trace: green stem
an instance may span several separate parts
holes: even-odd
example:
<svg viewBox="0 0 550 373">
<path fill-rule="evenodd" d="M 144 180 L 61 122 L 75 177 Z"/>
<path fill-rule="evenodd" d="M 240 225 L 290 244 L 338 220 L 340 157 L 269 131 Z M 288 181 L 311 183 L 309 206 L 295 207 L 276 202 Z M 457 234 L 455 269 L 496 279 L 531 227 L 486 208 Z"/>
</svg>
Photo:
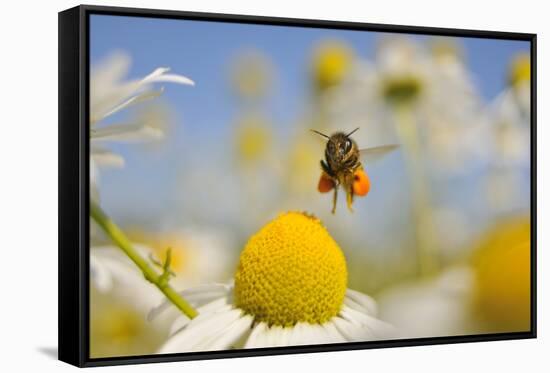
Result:
<svg viewBox="0 0 550 373">
<path fill-rule="evenodd" d="M 169 285 L 163 275 L 157 273 L 147 260 L 142 257 L 134 248 L 129 240 L 123 232 L 94 201 L 90 201 L 90 214 L 93 219 L 105 232 L 112 240 L 137 266 L 142 272 L 145 278 L 154 285 L 180 310 L 191 319 L 196 317 L 198 313 L 184 298 Z"/>
<path fill-rule="evenodd" d="M 417 126 L 413 117 L 410 106 L 403 104 L 396 108 L 397 120 L 397 129 L 407 155 L 407 165 L 412 186 L 413 206 L 416 224 L 416 244 L 418 252 L 418 257 L 419 271 L 421 275 L 428 275 L 434 272 L 437 268 L 437 249 L 434 243 L 433 220 L 428 185 L 427 181 L 428 177 L 421 159 L 421 146 Z"/>
</svg>

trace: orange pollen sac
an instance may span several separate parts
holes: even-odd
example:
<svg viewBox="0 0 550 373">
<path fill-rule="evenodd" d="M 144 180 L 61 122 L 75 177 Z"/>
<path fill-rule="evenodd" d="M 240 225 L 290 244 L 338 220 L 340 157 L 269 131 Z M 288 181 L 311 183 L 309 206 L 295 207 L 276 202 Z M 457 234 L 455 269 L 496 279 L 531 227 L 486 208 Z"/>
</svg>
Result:
<svg viewBox="0 0 550 373">
<path fill-rule="evenodd" d="M 360 169 L 356 171 L 355 171 L 354 175 L 353 190 L 354 194 L 359 196 L 363 196 L 367 195 L 370 189 L 370 180 L 368 176 L 364 170 Z"/>
<path fill-rule="evenodd" d="M 329 176 L 324 172 L 323 172 L 319 180 L 318 187 L 318 191 L 321 193 L 326 193 L 332 190 L 335 186 L 335 184 L 331 177 Z"/>
</svg>

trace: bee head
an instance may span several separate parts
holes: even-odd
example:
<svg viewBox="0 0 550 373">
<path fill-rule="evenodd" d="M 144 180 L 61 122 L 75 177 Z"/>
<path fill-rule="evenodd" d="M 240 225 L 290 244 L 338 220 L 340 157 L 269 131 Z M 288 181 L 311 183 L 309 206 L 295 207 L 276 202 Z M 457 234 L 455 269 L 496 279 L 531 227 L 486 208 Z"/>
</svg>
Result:
<svg viewBox="0 0 550 373">
<path fill-rule="evenodd" d="M 360 128 L 357 128 L 349 133 L 337 132 L 330 136 L 330 137 L 322 133 L 315 130 L 311 131 L 327 139 L 327 143 L 325 152 L 327 159 L 331 159 L 337 162 L 344 162 L 353 155 L 356 144 L 350 136 Z"/>
<path fill-rule="evenodd" d="M 349 136 L 357 130 L 355 130 L 348 134 L 340 132 L 334 133 L 329 139 L 327 145 L 327 149 L 330 154 L 338 161 L 343 161 L 347 159 L 353 152 L 354 147 L 355 143 Z"/>
</svg>

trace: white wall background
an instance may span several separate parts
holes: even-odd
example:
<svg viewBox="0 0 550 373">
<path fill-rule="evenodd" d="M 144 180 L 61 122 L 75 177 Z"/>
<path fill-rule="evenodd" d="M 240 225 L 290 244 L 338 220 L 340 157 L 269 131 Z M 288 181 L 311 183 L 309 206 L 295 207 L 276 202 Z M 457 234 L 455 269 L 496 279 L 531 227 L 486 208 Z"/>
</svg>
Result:
<svg viewBox="0 0 550 373">
<path fill-rule="evenodd" d="M 33 371 L 68 371 L 73 368 L 54 359 L 57 343 L 57 12 L 79 4 L 75 1 L 12 1 L 3 2 L 0 25 L 0 129 L 0 370 L 4 372 Z M 119 367 L 107 369 L 127 372 L 162 371 L 209 372 L 232 371 L 246 372 L 317 371 L 345 372 L 350 371 L 375 372 L 385 371 L 432 372 L 495 371 L 499 372 L 548 371 L 550 346 L 549 299 L 547 286 L 550 282 L 549 253 L 549 196 L 544 191 L 550 188 L 547 162 L 550 158 L 548 118 L 550 61 L 550 25 L 545 2 L 532 0 L 498 1 L 463 0 L 450 2 L 433 0 L 365 1 L 340 0 L 326 3 L 299 1 L 196 0 L 176 1 L 113 0 L 92 2 L 96 4 L 304 18 L 526 32 L 538 33 L 538 114 L 539 204 L 538 239 L 539 339 L 533 340 L 481 343 L 254 358 Z"/>
</svg>

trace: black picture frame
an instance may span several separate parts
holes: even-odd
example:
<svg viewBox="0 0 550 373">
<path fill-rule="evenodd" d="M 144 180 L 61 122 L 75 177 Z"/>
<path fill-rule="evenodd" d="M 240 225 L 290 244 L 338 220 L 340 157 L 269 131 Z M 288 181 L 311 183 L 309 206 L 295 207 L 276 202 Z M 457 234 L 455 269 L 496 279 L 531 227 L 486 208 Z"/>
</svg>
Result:
<svg viewBox="0 0 550 373">
<path fill-rule="evenodd" d="M 379 348 L 536 338 L 537 315 L 536 308 L 536 236 L 537 229 L 536 202 L 536 164 L 536 98 L 537 34 L 504 32 L 365 23 L 204 13 L 162 10 L 81 5 L 59 13 L 58 55 L 59 102 L 59 236 L 58 257 L 59 265 L 59 320 L 59 360 L 81 367 L 225 358 Z M 372 31 L 414 34 L 469 37 L 529 41 L 531 46 L 531 251 L 531 331 L 523 332 L 390 340 L 381 341 L 253 349 L 103 358 L 89 358 L 89 351 L 89 181 L 89 131 L 88 114 L 89 60 L 88 56 L 89 40 L 89 16 L 95 14 L 241 23 Z"/>
</svg>

